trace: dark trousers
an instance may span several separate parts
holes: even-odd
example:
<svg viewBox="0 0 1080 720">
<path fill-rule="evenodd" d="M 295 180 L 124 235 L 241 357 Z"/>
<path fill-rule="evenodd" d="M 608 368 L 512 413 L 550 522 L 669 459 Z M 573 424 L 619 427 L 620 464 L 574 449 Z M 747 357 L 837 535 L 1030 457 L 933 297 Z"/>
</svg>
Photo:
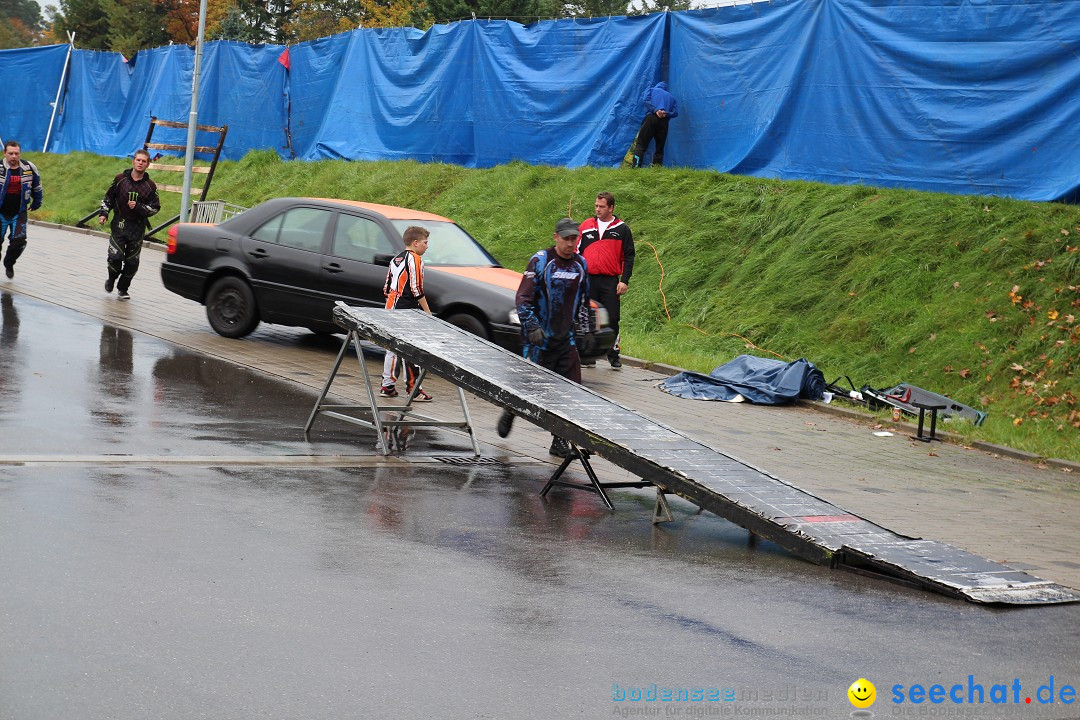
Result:
<svg viewBox="0 0 1080 720">
<path fill-rule="evenodd" d="M 577 346 L 570 344 L 569 338 L 560 341 L 549 338 L 547 342 L 548 347 L 544 349 L 526 343 L 524 355 L 530 360 L 578 384 L 582 383 L 580 357 Z"/>
<path fill-rule="evenodd" d="M 670 118 L 660 118 L 654 113 L 649 113 L 645 117 L 639 130 L 635 154 L 643 160 L 650 142 L 655 140 L 655 149 L 651 165 L 659 166 L 663 164 L 664 151 Z"/>
<path fill-rule="evenodd" d="M 616 292 L 620 277 L 611 275 L 597 275 L 589 274 L 589 281 L 590 299 L 597 301 L 607 310 L 611 327 L 617 338 L 614 345 L 607 357 L 618 356 L 620 351 L 619 340 L 620 304 L 621 298 Z"/>
<path fill-rule="evenodd" d="M 114 228 L 111 234 L 107 260 L 109 279 L 116 281 L 117 291 L 126 292 L 139 267 L 143 240 L 145 231 L 144 227 Z"/>
<path fill-rule="evenodd" d="M 24 213 L 11 218 L 0 216 L 0 247 L 6 238 L 10 239 L 6 255 L 3 262 L 6 267 L 13 267 L 27 246 L 27 219 Z"/>
</svg>

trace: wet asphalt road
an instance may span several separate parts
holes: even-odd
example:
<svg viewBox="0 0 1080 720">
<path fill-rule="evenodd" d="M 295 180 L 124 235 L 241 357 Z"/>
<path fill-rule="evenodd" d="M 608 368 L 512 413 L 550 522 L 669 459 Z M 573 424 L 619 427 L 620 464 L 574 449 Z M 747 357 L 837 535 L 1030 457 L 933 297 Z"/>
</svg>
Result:
<svg viewBox="0 0 1080 720">
<path fill-rule="evenodd" d="M 1080 685 L 1080 605 L 1007 610 L 982 607 L 807 564 L 718 518 L 676 505 L 677 522 L 657 529 L 650 524 L 651 497 L 643 491 L 617 492 L 615 512 L 607 512 L 593 495 L 558 491 L 545 500 L 536 496 L 553 467 L 539 463 L 454 467 L 432 457 L 471 454 L 466 437 L 445 431 L 418 431 L 405 458 L 384 460 L 374 454 L 374 438 L 358 429 L 321 420 L 309 444 L 300 433 L 315 398 L 312 392 L 12 293 L 3 292 L 0 361 L 0 719 L 103 718 L 605 717 L 636 709 L 674 718 L 790 708 L 805 717 L 847 717 L 847 685 L 864 676 L 879 688 L 875 717 L 977 711 L 977 717 L 1077 718 L 1079 705 L 1022 703 L 1054 675 L 1056 688 Z M 1020 705 L 891 704 L 892 685 L 967 683 L 969 674 L 986 687 L 1021 680 Z M 616 702 L 618 691 L 662 687 L 732 689 L 734 702 Z M 309 465 L 312 456 L 364 456 L 326 468 Z"/>
</svg>

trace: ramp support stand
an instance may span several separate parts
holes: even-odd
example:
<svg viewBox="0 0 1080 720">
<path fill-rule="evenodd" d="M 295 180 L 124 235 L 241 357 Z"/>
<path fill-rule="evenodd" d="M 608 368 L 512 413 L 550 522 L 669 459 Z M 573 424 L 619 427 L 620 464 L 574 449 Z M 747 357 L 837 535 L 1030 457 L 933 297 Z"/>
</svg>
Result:
<svg viewBox="0 0 1080 720">
<path fill-rule="evenodd" d="M 404 405 L 379 405 L 375 388 L 365 362 L 360 342 L 361 337 L 357 330 L 350 330 L 343 343 L 333 366 L 304 428 L 305 440 L 309 437 L 310 431 L 319 413 L 354 424 L 375 429 L 383 456 L 390 454 L 390 444 L 388 440 L 392 431 L 402 427 L 452 427 L 463 428 L 469 436 L 475 458 L 480 456 L 480 449 L 471 421 L 464 392 L 460 386 L 455 386 L 463 415 L 463 421 L 446 421 L 428 417 L 415 412 L 412 407 L 427 371 L 422 369 L 413 388 Z M 367 404 L 357 405 L 326 402 L 326 398 L 351 344 L 355 350 L 363 378 L 364 389 L 367 397 Z M 362 415 L 347 414 L 343 410 Z"/>
<path fill-rule="evenodd" d="M 553 486 L 568 487 L 566 488 L 595 492 L 600 496 L 608 510 L 613 510 L 614 507 L 604 489 L 611 488 L 634 487 L 639 488 L 653 486 L 651 482 L 644 480 L 627 482 L 601 483 L 598 478 L 589 460 L 591 453 L 587 450 L 580 448 L 570 443 L 571 453 L 562 462 L 540 492 L 540 497 L 545 497 Z M 590 481 L 588 484 L 571 482 L 560 478 L 574 460 L 580 461 Z"/>
<path fill-rule="evenodd" d="M 939 410 L 944 410 L 947 406 L 940 404 L 931 404 L 911 401 L 911 404 L 919 409 L 918 424 L 917 434 L 915 439 L 923 442 L 930 442 L 934 440 L 941 440 L 936 435 L 937 414 Z M 931 419 L 929 435 L 924 435 L 924 422 L 925 414 L 928 409 L 931 414 Z"/>
<path fill-rule="evenodd" d="M 652 521 L 654 525 L 663 522 L 672 522 L 674 519 L 666 499 L 666 493 L 661 487 L 656 487 L 656 501 Z"/>
</svg>

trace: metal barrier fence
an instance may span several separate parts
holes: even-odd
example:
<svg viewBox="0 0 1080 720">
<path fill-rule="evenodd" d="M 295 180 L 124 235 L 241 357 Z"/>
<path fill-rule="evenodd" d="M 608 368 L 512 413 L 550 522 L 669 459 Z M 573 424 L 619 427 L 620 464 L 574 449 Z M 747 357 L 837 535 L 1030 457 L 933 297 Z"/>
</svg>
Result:
<svg viewBox="0 0 1080 720">
<path fill-rule="evenodd" d="M 249 208 L 217 200 L 209 201 L 193 201 L 190 222 L 217 224 L 243 212 Z"/>
</svg>

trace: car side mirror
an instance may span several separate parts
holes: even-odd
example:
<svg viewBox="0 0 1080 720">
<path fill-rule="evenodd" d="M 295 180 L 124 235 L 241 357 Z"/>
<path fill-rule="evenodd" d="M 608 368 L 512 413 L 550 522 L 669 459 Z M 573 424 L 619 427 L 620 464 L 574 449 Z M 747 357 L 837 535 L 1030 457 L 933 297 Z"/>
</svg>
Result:
<svg viewBox="0 0 1080 720">
<path fill-rule="evenodd" d="M 388 266 L 392 260 L 395 256 L 394 254 L 376 253 L 373 258 L 373 263 L 377 265 Z"/>
</svg>

